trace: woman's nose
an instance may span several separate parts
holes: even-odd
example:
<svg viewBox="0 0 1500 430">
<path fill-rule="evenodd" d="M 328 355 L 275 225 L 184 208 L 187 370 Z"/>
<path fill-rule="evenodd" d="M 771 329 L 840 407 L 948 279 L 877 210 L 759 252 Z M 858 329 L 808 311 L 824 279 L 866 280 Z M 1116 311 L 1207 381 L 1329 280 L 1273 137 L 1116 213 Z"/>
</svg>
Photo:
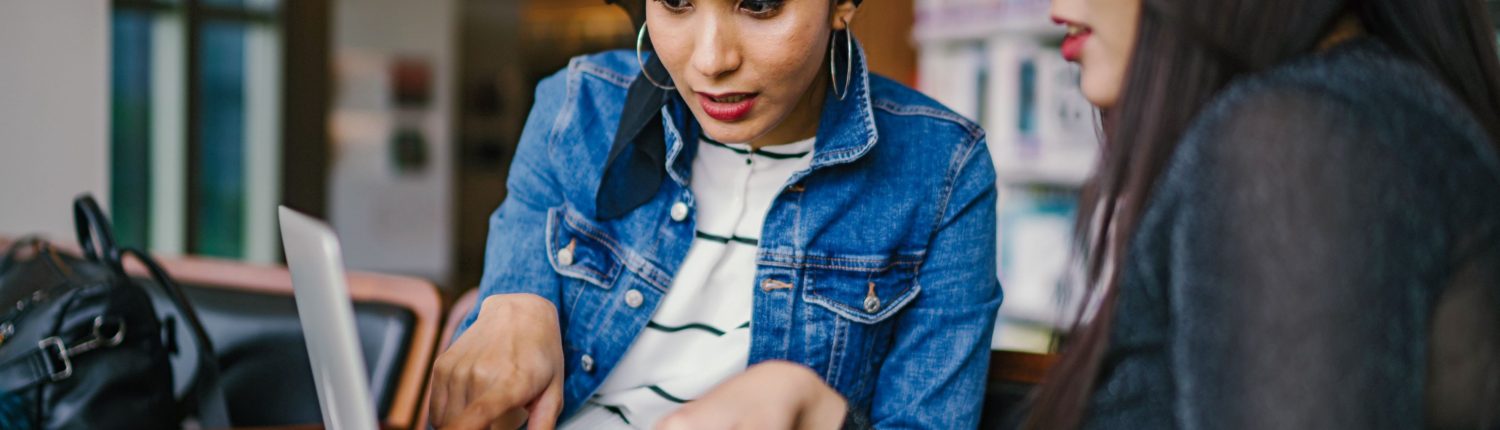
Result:
<svg viewBox="0 0 1500 430">
<path fill-rule="evenodd" d="M 692 65 L 697 72 L 709 78 L 719 78 L 737 69 L 740 64 L 740 56 L 738 50 L 737 36 L 732 25 L 727 25 L 721 20 L 711 19 L 701 29 L 692 56 Z"/>
</svg>

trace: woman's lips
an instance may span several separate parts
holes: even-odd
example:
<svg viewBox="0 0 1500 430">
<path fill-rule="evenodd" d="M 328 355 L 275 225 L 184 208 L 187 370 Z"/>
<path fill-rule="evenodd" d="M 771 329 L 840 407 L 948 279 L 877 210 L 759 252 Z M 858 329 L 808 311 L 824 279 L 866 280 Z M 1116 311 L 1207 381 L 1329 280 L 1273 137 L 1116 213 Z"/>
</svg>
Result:
<svg viewBox="0 0 1500 430">
<path fill-rule="evenodd" d="M 1063 25 L 1067 28 L 1067 32 L 1060 48 L 1061 53 L 1065 60 L 1072 62 L 1079 62 L 1081 58 L 1084 44 L 1091 34 L 1092 30 L 1088 27 L 1081 24 L 1054 16 L 1053 21 L 1058 24 Z"/>
<path fill-rule="evenodd" d="M 1085 31 L 1080 33 L 1067 35 L 1062 43 L 1060 50 L 1064 59 L 1071 62 L 1079 62 L 1081 58 L 1084 44 L 1092 33 Z"/>
<path fill-rule="evenodd" d="M 733 122 L 745 118 L 753 107 L 758 94 L 752 93 L 732 93 L 714 94 L 701 92 L 697 95 L 704 112 L 710 117 L 723 122 Z"/>
</svg>

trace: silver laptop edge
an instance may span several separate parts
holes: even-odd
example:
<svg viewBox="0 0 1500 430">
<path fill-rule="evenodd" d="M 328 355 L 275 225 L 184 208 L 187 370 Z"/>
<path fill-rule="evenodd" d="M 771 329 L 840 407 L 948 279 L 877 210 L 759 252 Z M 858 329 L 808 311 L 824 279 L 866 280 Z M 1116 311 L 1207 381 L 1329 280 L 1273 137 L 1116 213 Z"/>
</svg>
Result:
<svg viewBox="0 0 1500 430">
<path fill-rule="evenodd" d="M 329 225 L 281 205 L 279 209 L 280 228 L 287 262 L 291 272 L 296 304 L 308 351 L 325 427 L 332 430 L 375 430 L 377 419 L 373 401 L 368 388 L 367 374 L 355 322 L 352 301 L 349 294 L 338 240 Z"/>
</svg>

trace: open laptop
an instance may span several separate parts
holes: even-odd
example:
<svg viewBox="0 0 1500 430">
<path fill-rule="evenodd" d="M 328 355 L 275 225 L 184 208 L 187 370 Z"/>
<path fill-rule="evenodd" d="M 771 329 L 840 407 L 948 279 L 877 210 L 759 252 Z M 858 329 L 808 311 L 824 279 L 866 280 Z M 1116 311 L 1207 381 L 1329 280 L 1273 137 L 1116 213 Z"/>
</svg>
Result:
<svg viewBox="0 0 1500 430">
<path fill-rule="evenodd" d="M 295 299 L 314 377 L 325 428 L 333 430 L 375 430 L 377 419 L 373 400 L 368 388 L 367 374 L 357 331 L 352 301 L 348 291 L 339 241 L 331 228 L 324 223 L 281 205 L 279 209 L 280 228 L 286 257 L 291 272 Z"/>
</svg>

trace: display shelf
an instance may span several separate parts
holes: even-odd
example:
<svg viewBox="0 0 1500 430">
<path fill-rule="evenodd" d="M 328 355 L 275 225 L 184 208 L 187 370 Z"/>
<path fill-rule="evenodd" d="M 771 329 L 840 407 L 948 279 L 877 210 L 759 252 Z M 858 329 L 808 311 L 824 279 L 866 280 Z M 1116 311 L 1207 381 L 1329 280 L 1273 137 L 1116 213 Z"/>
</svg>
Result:
<svg viewBox="0 0 1500 430">
<path fill-rule="evenodd" d="M 919 0 L 915 6 L 915 24 L 913 30 L 914 37 L 920 44 L 949 40 L 986 38 L 998 35 L 1019 35 L 1029 37 L 1046 37 L 1061 38 L 1064 34 L 1063 28 L 1050 22 L 1050 0 Z"/>
<path fill-rule="evenodd" d="M 1033 352 L 1049 352 L 1055 329 L 1072 321 L 1065 309 L 1062 277 L 1070 261 L 1077 194 L 1094 169 L 1099 150 L 1096 111 L 1079 92 L 1077 67 L 1063 60 L 1057 49 L 1065 30 L 1050 20 L 1048 0 L 918 0 L 913 36 L 919 47 L 919 89 L 959 113 L 977 122 L 986 130 L 988 148 L 997 173 L 997 266 L 1006 297 L 998 314 L 992 348 Z"/>
<path fill-rule="evenodd" d="M 1003 184 L 1057 186 L 1077 189 L 1082 187 L 1094 170 L 1094 163 L 1091 157 L 1081 155 L 1079 156 L 1059 156 L 1028 158 L 1013 156 L 996 156 L 994 160 L 998 181 Z"/>
<path fill-rule="evenodd" d="M 995 335 L 992 339 L 991 350 L 997 350 L 1026 352 L 1044 354 L 1053 352 L 1053 341 L 1055 329 L 1049 326 L 1032 324 L 1022 321 L 1009 320 L 1003 317 L 995 325 Z"/>
<path fill-rule="evenodd" d="M 971 15 L 961 15 L 957 17 L 936 19 L 925 21 L 919 19 L 913 29 L 913 38 L 920 43 L 936 42 L 948 40 L 981 39 L 996 36 L 1014 35 L 1026 37 L 1053 38 L 1062 38 L 1065 34 L 1064 28 L 1033 16 L 1009 16 L 1005 14 L 979 11 Z"/>
</svg>

